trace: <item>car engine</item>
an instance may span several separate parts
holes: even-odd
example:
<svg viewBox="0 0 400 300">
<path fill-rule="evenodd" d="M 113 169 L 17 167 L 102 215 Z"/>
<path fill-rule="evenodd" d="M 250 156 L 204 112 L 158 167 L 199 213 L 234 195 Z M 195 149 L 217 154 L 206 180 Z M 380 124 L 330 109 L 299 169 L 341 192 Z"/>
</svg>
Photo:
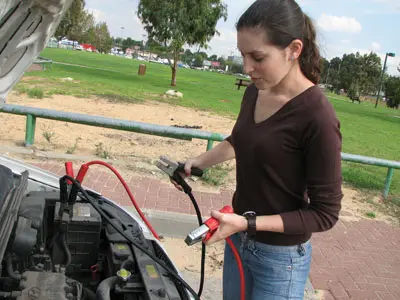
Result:
<svg viewBox="0 0 400 300">
<path fill-rule="evenodd" d="M 18 175 L 14 174 L 7 167 L 0 165 L 0 299 L 35 300 L 52 300 L 113 299 L 117 300 L 190 299 L 187 292 L 169 273 L 142 251 L 136 247 L 115 229 L 115 225 L 144 249 L 157 257 L 176 272 L 175 268 L 159 244 L 153 240 L 146 239 L 139 224 L 126 212 L 111 202 L 94 193 L 90 194 L 103 213 L 102 214 L 80 194 L 75 191 L 76 199 L 71 199 L 73 187 L 60 184 L 60 189 L 51 191 L 27 191 L 28 179 L 28 171 Z M 114 224 L 104 220 L 104 213 Z"/>
</svg>

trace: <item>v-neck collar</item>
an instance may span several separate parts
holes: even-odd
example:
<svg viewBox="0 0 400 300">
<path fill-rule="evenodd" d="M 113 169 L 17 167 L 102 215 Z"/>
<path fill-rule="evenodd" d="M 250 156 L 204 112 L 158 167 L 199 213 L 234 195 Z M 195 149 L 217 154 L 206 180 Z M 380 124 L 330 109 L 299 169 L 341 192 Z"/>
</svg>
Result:
<svg viewBox="0 0 400 300">
<path fill-rule="evenodd" d="M 291 99 L 287 102 L 280 108 L 277 111 L 267 118 L 259 122 L 255 122 L 255 111 L 258 97 L 259 93 L 259 90 L 257 89 L 253 103 L 251 119 L 254 126 L 259 126 L 272 120 L 278 116 L 283 112 L 288 109 L 293 105 L 295 104 L 296 100 L 300 99 L 307 93 L 313 89 L 317 85 L 314 85 L 310 87 Z"/>
</svg>

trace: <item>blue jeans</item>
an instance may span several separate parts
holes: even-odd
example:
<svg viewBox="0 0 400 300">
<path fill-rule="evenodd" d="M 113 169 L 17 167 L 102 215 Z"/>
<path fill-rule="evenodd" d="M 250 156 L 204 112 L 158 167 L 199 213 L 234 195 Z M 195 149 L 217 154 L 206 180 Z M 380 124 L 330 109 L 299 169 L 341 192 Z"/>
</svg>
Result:
<svg viewBox="0 0 400 300">
<path fill-rule="evenodd" d="M 231 236 L 231 240 L 238 250 L 241 257 L 245 275 L 246 295 L 246 300 L 282 300 L 303 299 L 305 286 L 310 269 L 312 249 L 310 241 L 300 245 L 292 246 L 279 246 L 269 245 L 252 240 L 246 238 L 246 234 L 240 233 Z M 224 257 L 223 280 L 223 300 L 240 300 L 240 279 L 236 261 L 234 256 L 228 244 L 226 244 Z"/>
</svg>

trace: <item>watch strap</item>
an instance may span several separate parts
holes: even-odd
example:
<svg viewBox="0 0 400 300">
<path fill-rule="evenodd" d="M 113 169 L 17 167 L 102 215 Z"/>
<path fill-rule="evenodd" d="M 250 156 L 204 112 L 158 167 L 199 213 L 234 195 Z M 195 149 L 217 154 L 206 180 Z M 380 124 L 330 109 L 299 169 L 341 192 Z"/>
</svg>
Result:
<svg viewBox="0 0 400 300">
<path fill-rule="evenodd" d="M 256 233 L 256 213 L 254 212 L 247 212 L 245 213 L 244 214 L 245 219 L 246 217 L 248 223 L 247 234 L 249 238 L 255 237 Z"/>
</svg>

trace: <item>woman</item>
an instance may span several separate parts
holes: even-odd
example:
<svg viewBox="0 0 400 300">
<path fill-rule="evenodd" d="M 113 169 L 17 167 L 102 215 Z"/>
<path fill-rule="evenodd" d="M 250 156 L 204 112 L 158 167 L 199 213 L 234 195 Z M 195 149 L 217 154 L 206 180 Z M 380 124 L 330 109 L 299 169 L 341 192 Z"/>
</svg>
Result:
<svg viewBox="0 0 400 300">
<path fill-rule="evenodd" d="M 223 214 L 213 210 L 211 215 L 220 220 L 220 228 L 206 244 L 211 244 L 230 236 L 240 252 L 245 269 L 246 299 L 258 300 L 265 299 L 303 299 L 305 285 L 309 273 L 312 249 L 310 239 L 312 233 L 330 230 L 338 219 L 342 199 L 341 154 L 341 136 L 339 122 L 332 107 L 318 86 L 320 58 L 315 39 L 315 29 L 309 17 L 305 15 L 294 0 L 258 0 L 250 6 L 237 22 L 237 40 L 244 62 L 244 71 L 252 78 L 252 84 L 246 89 L 238 118 L 230 136 L 212 150 L 186 162 L 185 171 L 189 176 L 191 167 L 208 168 L 219 163 L 235 158 L 237 187 L 233 198 L 234 214 Z M 238 300 L 240 284 L 236 263 L 228 246 L 225 250 L 223 284 L 224 300 Z"/>
</svg>

